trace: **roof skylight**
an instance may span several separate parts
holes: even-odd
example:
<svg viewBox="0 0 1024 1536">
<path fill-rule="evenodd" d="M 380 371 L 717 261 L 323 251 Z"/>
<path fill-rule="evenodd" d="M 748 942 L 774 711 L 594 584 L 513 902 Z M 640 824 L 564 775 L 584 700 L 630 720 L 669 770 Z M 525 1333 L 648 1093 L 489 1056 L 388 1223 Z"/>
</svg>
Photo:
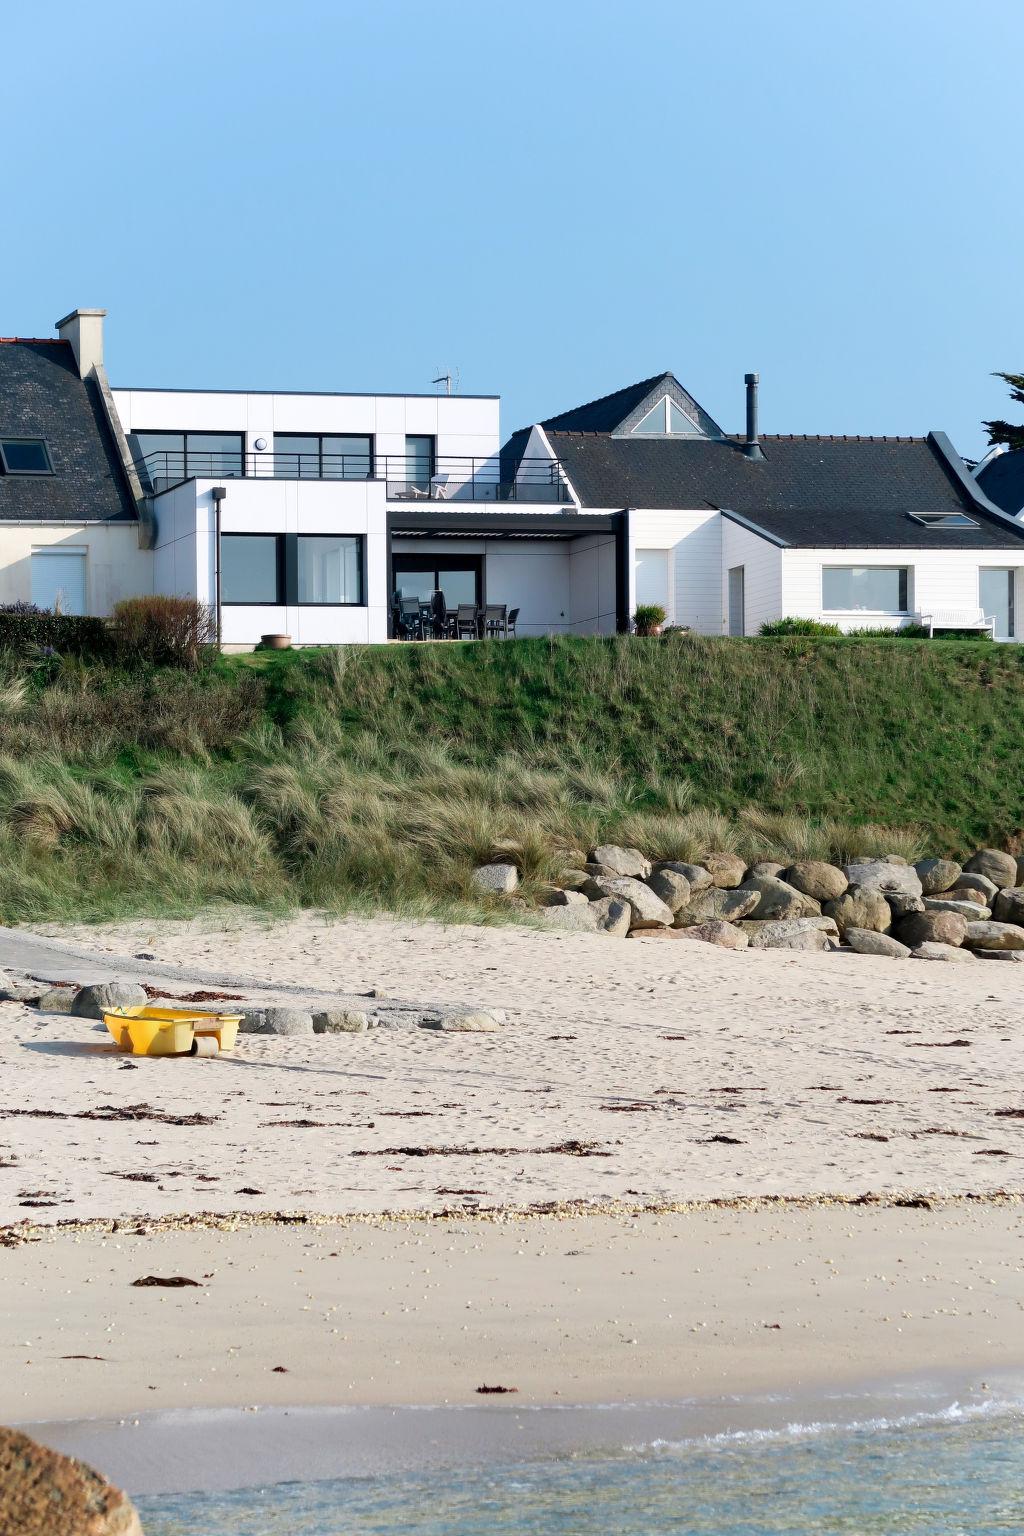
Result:
<svg viewBox="0 0 1024 1536">
<path fill-rule="evenodd" d="M 963 512 L 910 512 L 910 518 L 929 528 L 955 528 L 978 527 L 978 521 Z"/>
<path fill-rule="evenodd" d="M 30 439 L 3 437 L 0 440 L 0 466 L 4 473 L 14 475 L 53 475 L 53 469 L 47 445 L 44 439 Z"/>
</svg>

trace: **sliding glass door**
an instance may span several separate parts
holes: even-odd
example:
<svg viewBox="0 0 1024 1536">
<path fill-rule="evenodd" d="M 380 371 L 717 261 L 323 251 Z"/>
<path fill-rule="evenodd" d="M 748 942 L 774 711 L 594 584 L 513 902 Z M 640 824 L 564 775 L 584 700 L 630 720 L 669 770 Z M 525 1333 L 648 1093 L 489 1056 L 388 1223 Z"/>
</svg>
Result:
<svg viewBox="0 0 1024 1536">
<path fill-rule="evenodd" d="M 980 604 L 986 617 L 995 619 L 995 635 L 997 639 L 1013 639 L 1015 635 L 1015 570 L 1011 568 L 984 568 L 979 571 L 979 592 Z"/>
<path fill-rule="evenodd" d="M 441 552 L 435 555 L 396 555 L 393 559 L 394 590 L 401 596 L 428 601 L 435 590 L 443 592 L 448 610 L 469 603 L 479 606 L 481 600 L 482 580 L 482 558 L 469 556 L 446 556 Z"/>
</svg>

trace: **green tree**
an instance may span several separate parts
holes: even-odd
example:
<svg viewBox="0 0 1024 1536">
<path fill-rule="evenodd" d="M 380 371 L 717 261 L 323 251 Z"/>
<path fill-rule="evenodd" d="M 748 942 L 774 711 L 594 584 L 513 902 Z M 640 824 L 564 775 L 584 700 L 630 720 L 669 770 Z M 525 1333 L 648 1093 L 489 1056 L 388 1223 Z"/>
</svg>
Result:
<svg viewBox="0 0 1024 1536">
<path fill-rule="evenodd" d="M 987 431 L 990 445 L 1005 443 L 1011 449 L 1024 449 L 1024 424 L 1015 425 L 1003 420 L 990 420 L 982 423 Z M 1024 374 L 997 372 L 994 376 L 999 377 L 1006 382 L 1010 389 L 1011 399 L 1020 404 L 1024 404 Z"/>
</svg>

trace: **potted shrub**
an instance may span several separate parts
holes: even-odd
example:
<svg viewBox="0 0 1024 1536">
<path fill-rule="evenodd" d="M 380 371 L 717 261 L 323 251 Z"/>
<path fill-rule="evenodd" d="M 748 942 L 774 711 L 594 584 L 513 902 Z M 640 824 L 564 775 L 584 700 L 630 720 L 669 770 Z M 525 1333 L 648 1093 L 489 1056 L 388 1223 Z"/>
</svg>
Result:
<svg viewBox="0 0 1024 1536">
<path fill-rule="evenodd" d="M 634 628 L 636 635 L 645 637 L 660 636 L 667 616 L 664 608 L 656 604 L 638 605 L 634 615 Z"/>
</svg>

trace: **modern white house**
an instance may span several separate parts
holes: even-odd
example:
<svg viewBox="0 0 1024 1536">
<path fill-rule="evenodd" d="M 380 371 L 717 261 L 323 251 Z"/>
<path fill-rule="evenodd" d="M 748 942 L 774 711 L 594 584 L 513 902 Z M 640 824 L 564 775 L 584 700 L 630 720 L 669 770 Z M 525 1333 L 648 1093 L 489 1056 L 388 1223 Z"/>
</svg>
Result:
<svg viewBox="0 0 1024 1536">
<path fill-rule="evenodd" d="M 104 615 L 120 597 L 151 592 L 194 595 L 216 609 L 222 645 L 249 648 L 267 634 L 288 634 L 295 644 L 382 642 L 395 633 L 395 597 L 425 601 L 439 589 L 449 607 L 499 605 L 517 612 L 516 634 L 604 634 L 626 629 L 637 604 L 659 602 L 672 622 L 708 634 L 754 634 L 763 620 L 796 615 L 837 622 L 843 629 L 924 621 L 937 627 L 988 626 L 999 639 L 1017 640 L 1024 527 L 990 500 L 941 432 L 922 438 L 764 437 L 757 432 L 757 376 L 746 376 L 746 432 L 729 436 L 669 372 L 502 437 L 498 397 L 109 388 L 103 366 L 103 310 L 77 310 L 57 324 L 57 339 L 0 341 L 0 603 L 21 600 Z"/>
</svg>

